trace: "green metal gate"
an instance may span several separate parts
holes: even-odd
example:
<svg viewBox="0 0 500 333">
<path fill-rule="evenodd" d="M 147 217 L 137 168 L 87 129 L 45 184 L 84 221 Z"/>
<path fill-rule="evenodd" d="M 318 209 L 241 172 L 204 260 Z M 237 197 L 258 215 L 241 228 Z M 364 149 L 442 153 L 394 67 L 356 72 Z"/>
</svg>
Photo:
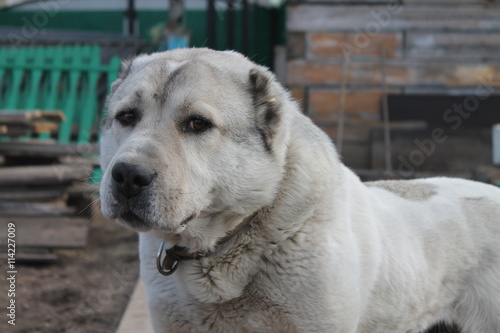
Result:
<svg viewBox="0 0 500 333">
<path fill-rule="evenodd" d="M 62 110 L 66 118 L 55 135 L 58 142 L 63 143 L 73 142 L 86 143 L 91 141 L 93 131 L 97 128 L 98 115 L 102 112 L 102 95 L 108 92 L 111 84 L 118 76 L 121 60 L 117 57 L 113 57 L 108 64 L 102 64 L 100 47 L 95 45 L 84 45 L 82 46 L 31 47 L 13 48 L 0 48 L 0 110 L 4 111 L 23 110 Z M 50 138 L 50 133 L 41 133 L 39 138 Z M 106 91 L 99 93 L 99 88 L 104 86 Z"/>
</svg>

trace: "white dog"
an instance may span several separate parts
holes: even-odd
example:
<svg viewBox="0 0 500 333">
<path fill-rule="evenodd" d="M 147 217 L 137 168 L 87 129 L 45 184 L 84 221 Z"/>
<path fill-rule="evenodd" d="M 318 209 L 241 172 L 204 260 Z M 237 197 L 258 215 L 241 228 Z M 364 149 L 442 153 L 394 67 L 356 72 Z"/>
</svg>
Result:
<svg viewBox="0 0 500 333">
<path fill-rule="evenodd" d="M 156 332 L 290 332 L 383 333 L 422 332 L 438 322 L 455 323 L 466 333 L 500 333 L 500 188 L 470 181 L 446 178 L 362 183 L 357 176 L 342 164 L 329 138 L 301 113 L 269 71 L 234 52 L 218 52 L 205 49 L 182 49 L 138 57 L 126 63 L 120 77 L 113 85 L 103 129 L 101 158 L 104 174 L 101 189 L 102 210 L 104 215 L 140 232 L 141 273 L 147 287 L 149 304 Z"/>
</svg>

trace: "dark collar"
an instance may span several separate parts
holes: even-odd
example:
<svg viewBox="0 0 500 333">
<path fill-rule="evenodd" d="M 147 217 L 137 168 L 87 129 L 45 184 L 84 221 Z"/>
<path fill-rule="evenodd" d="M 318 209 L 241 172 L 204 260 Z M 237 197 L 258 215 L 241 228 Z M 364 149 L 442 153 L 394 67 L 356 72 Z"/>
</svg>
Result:
<svg viewBox="0 0 500 333">
<path fill-rule="evenodd" d="M 157 253 L 156 262 L 157 268 L 160 274 L 168 276 L 174 273 L 177 268 L 180 261 L 187 260 L 196 260 L 210 255 L 210 253 L 202 253 L 198 252 L 194 253 L 188 251 L 186 248 L 178 246 L 174 246 L 168 249 L 164 250 L 164 241 L 162 240 Z M 245 227 L 258 213 L 254 213 L 246 218 L 241 222 L 229 233 L 218 241 L 216 245 L 217 246 L 221 245 L 231 239 Z M 162 261 L 162 255 L 165 251 L 165 256 Z"/>
</svg>

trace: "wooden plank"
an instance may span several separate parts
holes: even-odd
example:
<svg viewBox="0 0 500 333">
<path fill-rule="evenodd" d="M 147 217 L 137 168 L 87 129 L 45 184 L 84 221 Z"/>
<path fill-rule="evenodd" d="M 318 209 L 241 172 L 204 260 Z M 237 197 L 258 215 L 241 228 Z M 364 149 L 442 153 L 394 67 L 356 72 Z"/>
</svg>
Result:
<svg viewBox="0 0 500 333">
<path fill-rule="evenodd" d="M 338 31 L 353 31 L 357 28 L 373 33 L 373 31 L 430 30 L 464 31 L 471 30 L 490 32 L 494 30 L 500 30 L 500 6 L 445 6 L 393 5 L 361 5 L 357 6 L 345 5 L 314 5 L 302 4 L 287 7 L 287 32 Z"/>
<path fill-rule="evenodd" d="M 30 113 L 22 112 L 6 112 L 2 110 L 0 110 L 0 123 L 5 124 L 23 124 L 29 122 L 31 117 L 30 118 Z"/>
<path fill-rule="evenodd" d="M 9 156 L 35 157 L 56 158 L 60 156 L 80 156 L 95 155 L 99 154 L 99 145 L 95 143 L 81 143 L 83 144 L 72 143 L 62 144 L 48 141 L 32 141 L 30 142 L 0 142 L 0 155 Z"/>
<path fill-rule="evenodd" d="M 139 332 L 144 333 L 152 333 L 154 332 L 152 327 L 150 313 L 149 315 L 146 293 L 146 289 L 142 280 L 139 279 L 122 318 L 118 328 L 115 333 L 135 333 Z"/>
<path fill-rule="evenodd" d="M 405 39 L 405 45 L 406 55 L 410 57 L 423 58 L 445 57 L 447 59 L 468 59 L 473 60 L 496 59 L 500 58 L 500 32 L 482 33 L 459 33 L 455 32 L 451 33 L 427 33 L 409 32 Z"/>
<path fill-rule="evenodd" d="M 429 60 L 417 61 L 413 59 L 386 59 L 386 74 L 387 84 L 390 88 L 411 85 L 425 85 L 453 87 L 475 87 L 486 82 L 491 86 L 500 86 L 500 65 L 496 63 L 467 63 L 451 62 L 445 58 Z M 301 86 L 314 84 L 319 85 L 338 85 L 340 81 L 342 65 L 337 59 L 314 60 L 316 61 L 292 60 L 288 62 L 287 84 Z M 374 59 L 357 59 L 354 55 L 347 74 L 347 81 L 349 85 L 370 86 L 382 86 L 382 75 L 379 62 Z"/>
<path fill-rule="evenodd" d="M 298 85 L 300 86 L 312 84 L 325 85 L 338 85 L 341 80 L 342 64 L 336 61 L 329 60 L 322 60 L 309 61 L 299 60 L 293 60 L 288 62 L 287 77 L 287 83 L 293 85 Z M 347 81 L 349 85 L 362 85 L 366 86 L 381 85 L 382 79 L 379 62 L 374 60 L 361 61 L 351 62 L 347 74 Z M 406 85 L 412 83 L 415 79 L 413 73 L 415 66 L 409 66 L 401 60 L 387 61 L 387 81 L 389 85 Z"/>
<path fill-rule="evenodd" d="M 364 37 L 360 37 L 359 33 L 354 32 L 314 32 L 306 34 L 306 38 L 308 49 L 306 58 L 310 59 L 333 58 L 344 57 L 348 52 L 348 48 L 351 48 L 357 59 L 361 57 L 370 58 L 375 58 L 378 60 L 381 56 L 381 47 L 384 47 L 385 51 L 384 53 L 387 58 L 392 58 L 401 57 L 403 49 L 403 32 L 382 33 L 372 36 L 368 40 Z M 288 35 L 297 35 L 301 33 L 291 33 Z M 359 44 L 361 39 L 363 39 L 362 44 Z"/>
<path fill-rule="evenodd" d="M 16 262 L 23 263 L 48 263 L 57 261 L 58 256 L 50 251 L 49 249 L 45 248 L 20 248 L 16 253 Z"/>
<path fill-rule="evenodd" d="M 6 188 L 0 188 L 0 202 L 9 201 L 35 201 L 39 202 L 55 200 L 58 199 L 63 198 L 65 191 L 61 188 L 59 189 L 51 187 L 52 188 L 30 188 L 8 187 Z"/>
<path fill-rule="evenodd" d="M 34 128 L 32 125 L 28 124 L 10 124 L 8 125 L 0 125 L 0 135 L 7 136 L 15 137 L 18 136 L 23 136 L 29 134 Z"/>
<path fill-rule="evenodd" d="M 50 133 L 54 132 L 58 130 L 59 126 L 58 124 L 41 122 L 34 122 L 33 125 L 33 131 L 38 134 L 43 133 Z"/>
<path fill-rule="evenodd" d="M 29 122 L 34 121 L 44 121 L 61 122 L 65 120 L 65 117 L 63 112 L 59 110 L 0 110 L 0 123 L 9 124 L 16 124 Z"/>
<path fill-rule="evenodd" d="M 41 218 L 10 218 L 0 217 L 0 245 L 3 246 L 7 244 L 7 237 L 6 232 L 8 223 L 14 223 L 16 231 L 15 235 L 16 246 L 29 247 L 69 248 L 76 247 L 82 247 L 86 246 L 89 220 L 82 218 L 59 217 Z"/>
<path fill-rule="evenodd" d="M 0 134 L 14 137 L 22 135 L 29 134 L 29 132 L 33 132 L 38 134 L 43 133 L 50 133 L 55 132 L 59 128 L 59 124 L 40 122 L 34 122 L 32 123 L 17 123 L 5 124 L 0 126 Z"/>
<path fill-rule="evenodd" d="M 36 118 L 37 120 L 41 120 L 55 122 L 62 122 L 66 120 L 66 118 L 63 112 L 59 110 L 51 110 L 53 111 L 45 110 L 37 110 Z"/>
<path fill-rule="evenodd" d="M 4 201 L 0 202 L 0 216 L 9 217 L 30 217 L 63 216 L 71 216 L 76 214 L 77 212 L 75 207 L 70 207 L 66 206 L 64 201 L 60 200 L 61 201 L 48 202 L 44 203 L 30 202 L 20 202 Z"/>
<path fill-rule="evenodd" d="M 0 186 L 40 185 L 53 184 L 63 184 L 75 181 L 87 179 L 89 178 L 92 170 L 86 166 L 76 165 L 53 164 L 49 166 L 7 167 L 0 169 Z"/>
</svg>

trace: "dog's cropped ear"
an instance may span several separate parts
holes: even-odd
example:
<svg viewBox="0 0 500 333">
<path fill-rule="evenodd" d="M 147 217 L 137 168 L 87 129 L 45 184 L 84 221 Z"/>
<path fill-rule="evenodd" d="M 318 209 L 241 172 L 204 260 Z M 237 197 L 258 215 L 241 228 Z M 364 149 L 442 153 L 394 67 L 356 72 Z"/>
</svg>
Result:
<svg viewBox="0 0 500 333">
<path fill-rule="evenodd" d="M 257 126 L 263 138 L 266 150 L 272 151 L 273 138 L 274 138 L 278 129 L 281 118 L 281 103 L 276 97 L 277 92 L 273 88 L 273 84 L 276 84 L 271 74 L 263 70 L 256 68 L 250 70 L 249 75 L 254 106 L 256 116 Z"/>
<path fill-rule="evenodd" d="M 119 77 L 115 80 L 111 86 L 110 93 L 110 95 L 114 93 L 129 73 L 133 62 L 135 58 L 136 57 L 131 57 L 127 59 L 122 61 L 121 63 Z"/>
</svg>

